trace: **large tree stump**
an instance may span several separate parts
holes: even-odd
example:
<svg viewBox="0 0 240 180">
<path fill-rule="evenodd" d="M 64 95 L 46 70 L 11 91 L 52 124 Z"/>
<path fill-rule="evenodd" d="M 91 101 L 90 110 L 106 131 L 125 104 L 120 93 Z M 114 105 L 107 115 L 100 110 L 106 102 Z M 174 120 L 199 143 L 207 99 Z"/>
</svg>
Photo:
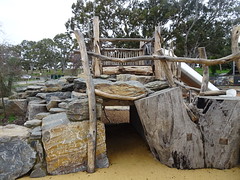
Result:
<svg viewBox="0 0 240 180">
<path fill-rule="evenodd" d="M 136 106 L 144 129 L 146 138 L 152 153 L 154 157 L 167 166 L 181 169 L 185 169 L 204 168 L 204 159 L 203 144 L 200 131 L 197 127 L 190 119 L 184 107 L 181 90 L 178 88 L 171 88 L 155 93 L 148 97 L 135 101 Z"/>
<path fill-rule="evenodd" d="M 207 168 L 217 168 L 222 169 L 231 168 L 237 165 L 239 160 L 240 140 L 240 97 L 225 98 L 227 97 L 207 97 L 198 97 L 197 102 L 197 107 L 202 110 L 202 115 L 200 116 L 199 123 L 203 135 L 205 154 L 205 164 Z"/>
</svg>

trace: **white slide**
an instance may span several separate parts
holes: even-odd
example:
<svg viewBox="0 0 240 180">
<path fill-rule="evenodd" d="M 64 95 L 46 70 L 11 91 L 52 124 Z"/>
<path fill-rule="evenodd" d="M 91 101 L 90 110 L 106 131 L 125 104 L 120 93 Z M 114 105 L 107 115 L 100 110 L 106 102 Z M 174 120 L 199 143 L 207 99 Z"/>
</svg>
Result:
<svg viewBox="0 0 240 180">
<path fill-rule="evenodd" d="M 182 73 L 188 77 L 188 78 L 201 86 L 202 80 L 202 76 L 188 65 L 186 63 L 182 62 L 181 65 L 181 69 Z M 208 86 L 208 90 L 214 91 L 215 90 L 219 90 L 218 88 L 211 83 L 209 81 Z"/>
</svg>

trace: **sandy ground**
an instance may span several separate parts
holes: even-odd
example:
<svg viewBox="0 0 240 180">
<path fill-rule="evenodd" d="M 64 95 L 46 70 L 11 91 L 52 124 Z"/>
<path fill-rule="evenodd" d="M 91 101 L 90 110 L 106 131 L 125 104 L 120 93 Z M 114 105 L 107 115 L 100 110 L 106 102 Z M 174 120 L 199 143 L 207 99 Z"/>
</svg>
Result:
<svg viewBox="0 0 240 180">
<path fill-rule="evenodd" d="M 208 169 L 188 170 L 180 170 L 168 167 L 162 164 L 158 161 L 154 159 L 146 144 L 142 139 L 135 131 L 130 124 L 121 124 L 117 125 L 107 125 L 107 142 L 108 156 L 110 160 L 110 167 L 103 169 L 97 169 L 96 173 L 90 174 L 83 172 L 76 173 L 65 175 L 53 176 L 49 176 L 38 179 L 49 180 L 64 180 L 68 179 L 75 180 L 119 180 L 166 180 L 172 179 L 179 180 L 240 180 L 240 166 L 227 170 Z M 28 177 L 25 177 L 21 180 L 27 180 L 32 179 Z"/>
</svg>

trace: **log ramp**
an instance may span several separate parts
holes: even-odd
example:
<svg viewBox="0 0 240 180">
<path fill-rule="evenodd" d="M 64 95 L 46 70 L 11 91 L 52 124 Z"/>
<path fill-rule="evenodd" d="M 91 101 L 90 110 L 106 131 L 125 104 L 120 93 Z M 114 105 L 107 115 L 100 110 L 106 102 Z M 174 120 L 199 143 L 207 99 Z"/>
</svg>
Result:
<svg viewBox="0 0 240 180">
<path fill-rule="evenodd" d="M 240 139 L 240 97 L 234 97 L 204 96 L 205 95 L 214 95 L 225 94 L 225 92 L 208 92 L 208 66 L 218 64 L 226 63 L 232 61 L 239 61 L 240 54 L 235 49 L 232 55 L 214 60 L 207 60 L 206 53 L 204 48 L 199 49 L 200 59 L 165 56 L 162 50 L 160 41 L 161 35 L 159 27 L 156 26 L 154 48 L 154 55 L 133 57 L 129 58 L 118 58 L 108 57 L 100 54 L 99 41 L 150 41 L 142 39 L 118 39 L 114 38 L 110 39 L 99 39 L 98 18 L 94 17 L 94 52 L 87 52 L 83 36 L 80 31 L 74 31 L 80 47 L 80 52 L 83 63 L 88 92 L 90 120 L 88 142 L 88 172 L 92 174 L 95 170 L 96 134 L 96 110 L 95 93 L 100 95 L 104 94 L 105 102 L 114 105 L 124 104 L 125 105 L 130 105 L 130 122 L 136 125 L 146 140 L 154 157 L 164 164 L 170 167 L 181 169 L 212 168 L 224 169 L 234 167 L 239 163 Z M 168 82 L 170 88 L 156 92 L 146 97 L 140 96 L 141 97 L 132 98 L 114 95 L 114 101 L 111 100 L 113 96 L 106 93 L 99 93 L 94 87 L 89 68 L 88 55 L 93 56 L 93 72 L 94 76 L 100 76 L 103 72 L 101 61 L 110 61 L 124 63 L 139 61 L 150 60 L 154 60 L 155 69 L 154 74 L 156 79 L 165 80 Z M 179 81 L 179 73 L 178 69 L 179 62 L 196 63 L 203 64 L 204 70 L 203 79 L 201 89 L 187 86 Z M 202 95 L 191 98 L 188 106 L 183 98 L 182 89 L 186 89 L 191 95 L 191 91 L 195 91 L 196 95 Z M 238 36 L 233 34 L 234 39 L 240 37 Z M 174 70 L 170 69 L 171 66 L 175 66 Z M 232 46 L 236 46 L 233 42 Z"/>
</svg>

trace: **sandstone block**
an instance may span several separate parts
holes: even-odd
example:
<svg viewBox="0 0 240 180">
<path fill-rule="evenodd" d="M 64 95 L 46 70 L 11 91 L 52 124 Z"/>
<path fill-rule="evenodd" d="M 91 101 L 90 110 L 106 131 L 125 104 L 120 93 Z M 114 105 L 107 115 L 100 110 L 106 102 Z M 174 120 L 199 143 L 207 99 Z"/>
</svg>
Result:
<svg viewBox="0 0 240 180">
<path fill-rule="evenodd" d="M 53 175 L 71 173 L 86 170 L 87 154 L 87 139 L 89 123 L 88 121 L 84 121 L 80 122 L 75 122 L 69 123 L 65 125 L 56 126 L 53 128 L 46 130 L 43 134 L 43 140 L 44 148 L 46 153 L 47 169 L 48 173 Z M 97 148 L 96 152 L 98 168 L 108 167 L 109 163 L 106 155 L 105 132 L 104 124 L 102 122 L 98 122 L 97 125 L 98 132 L 97 137 Z"/>
</svg>

